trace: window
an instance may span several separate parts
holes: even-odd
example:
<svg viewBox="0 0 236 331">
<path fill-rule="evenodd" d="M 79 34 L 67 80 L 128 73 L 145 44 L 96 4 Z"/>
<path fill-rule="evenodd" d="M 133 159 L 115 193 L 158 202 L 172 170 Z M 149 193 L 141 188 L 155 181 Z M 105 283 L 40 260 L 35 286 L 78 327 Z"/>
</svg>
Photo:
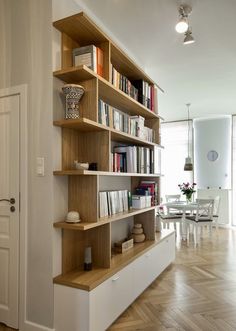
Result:
<svg viewBox="0 0 236 331">
<path fill-rule="evenodd" d="M 179 194 L 180 192 L 178 185 L 184 182 L 188 182 L 192 183 L 193 179 L 193 171 L 184 171 L 185 158 L 188 156 L 188 121 L 178 121 L 180 122 L 162 123 L 161 128 L 161 143 L 163 144 L 164 148 L 162 155 L 162 169 L 164 177 L 161 178 L 161 197 L 164 198 L 166 194 Z M 192 121 L 189 122 L 190 128 L 190 157 L 192 157 Z"/>
</svg>

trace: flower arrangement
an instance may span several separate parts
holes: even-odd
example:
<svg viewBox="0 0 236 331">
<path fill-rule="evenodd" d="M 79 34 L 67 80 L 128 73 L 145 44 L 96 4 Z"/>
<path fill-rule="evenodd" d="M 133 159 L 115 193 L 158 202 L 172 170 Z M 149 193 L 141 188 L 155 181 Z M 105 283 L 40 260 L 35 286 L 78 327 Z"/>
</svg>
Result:
<svg viewBox="0 0 236 331">
<path fill-rule="evenodd" d="M 191 202 L 192 194 L 197 191 L 195 191 L 195 186 L 198 184 L 194 183 L 190 184 L 191 183 L 183 183 L 178 185 L 180 189 L 184 196 L 185 195 L 186 195 L 186 199 Z"/>
</svg>

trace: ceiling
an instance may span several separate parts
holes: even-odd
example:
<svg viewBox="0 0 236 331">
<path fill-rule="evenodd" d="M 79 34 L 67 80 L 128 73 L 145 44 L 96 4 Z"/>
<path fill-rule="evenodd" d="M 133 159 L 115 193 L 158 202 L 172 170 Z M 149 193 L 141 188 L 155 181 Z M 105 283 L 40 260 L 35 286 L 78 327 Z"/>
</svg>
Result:
<svg viewBox="0 0 236 331">
<path fill-rule="evenodd" d="M 88 14 L 92 15 L 97 22 L 120 46 L 124 48 L 165 91 L 159 98 L 160 113 L 167 121 L 185 119 L 187 115 L 186 103 L 191 102 L 190 113 L 190 118 L 203 117 L 218 114 L 236 114 L 236 0 L 187 0 L 183 3 L 191 4 L 194 9 L 189 19 L 196 43 L 189 45 L 182 45 L 183 35 L 176 33 L 175 26 L 178 16 L 178 5 L 182 2 L 177 0 L 75 0 Z"/>
</svg>

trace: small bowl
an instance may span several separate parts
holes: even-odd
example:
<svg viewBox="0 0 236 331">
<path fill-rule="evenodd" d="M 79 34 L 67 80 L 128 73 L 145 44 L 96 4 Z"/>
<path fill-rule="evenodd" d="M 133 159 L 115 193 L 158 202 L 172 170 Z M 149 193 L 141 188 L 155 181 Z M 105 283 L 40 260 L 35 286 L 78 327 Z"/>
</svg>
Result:
<svg viewBox="0 0 236 331">
<path fill-rule="evenodd" d="M 85 163 L 75 162 L 75 168 L 78 170 L 88 170 L 89 168 L 89 163 Z"/>
</svg>

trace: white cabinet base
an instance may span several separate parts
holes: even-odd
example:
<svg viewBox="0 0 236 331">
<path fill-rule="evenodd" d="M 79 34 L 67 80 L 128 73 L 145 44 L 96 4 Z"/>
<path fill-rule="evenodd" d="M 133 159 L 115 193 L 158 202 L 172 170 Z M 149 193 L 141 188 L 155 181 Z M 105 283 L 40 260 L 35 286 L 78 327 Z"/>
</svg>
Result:
<svg viewBox="0 0 236 331">
<path fill-rule="evenodd" d="M 114 321 L 154 280 L 175 258 L 175 235 L 173 232 L 158 244 L 126 266 L 122 270 L 105 281 L 90 292 L 70 287 L 54 284 L 55 331 L 63 331 L 67 330 L 74 331 L 105 331 Z"/>
</svg>

